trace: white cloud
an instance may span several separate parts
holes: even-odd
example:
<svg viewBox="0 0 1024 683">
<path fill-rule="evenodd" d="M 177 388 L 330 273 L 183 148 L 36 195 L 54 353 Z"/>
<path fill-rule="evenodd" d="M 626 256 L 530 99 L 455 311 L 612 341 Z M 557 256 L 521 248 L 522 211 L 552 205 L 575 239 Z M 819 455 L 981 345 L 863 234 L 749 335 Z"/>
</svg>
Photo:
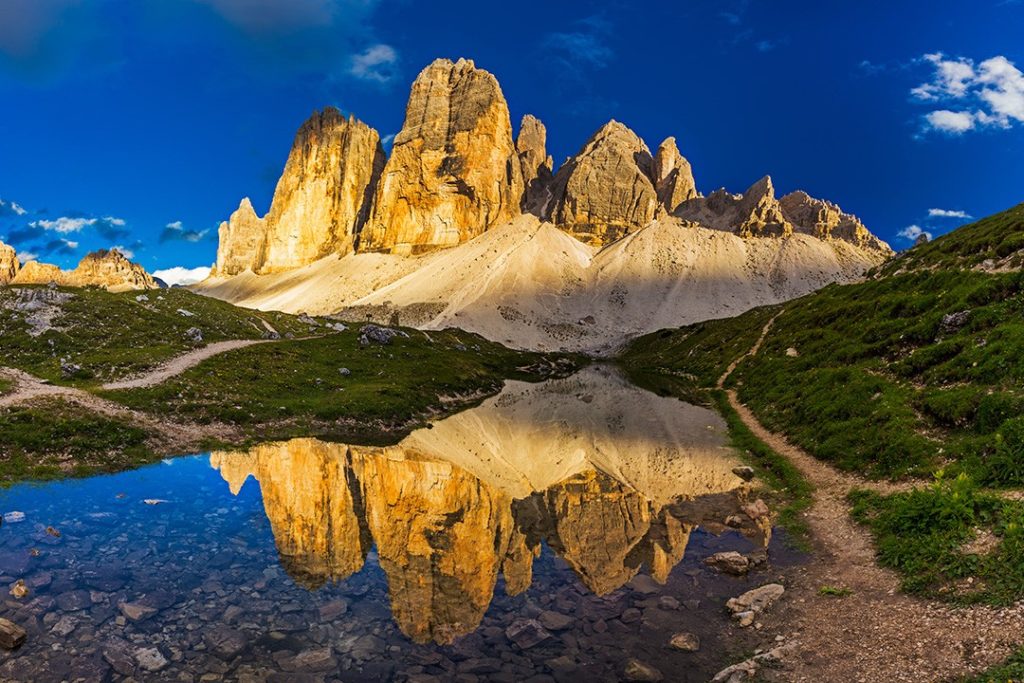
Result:
<svg viewBox="0 0 1024 683">
<path fill-rule="evenodd" d="M 170 286 L 177 285 L 186 285 L 198 283 L 208 277 L 211 269 L 208 267 L 187 268 L 179 266 L 155 271 L 153 276 L 162 280 Z"/>
<path fill-rule="evenodd" d="M 388 134 L 381 138 L 381 144 L 385 146 L 390 145 L 394 140 L 397 134 L 391 133 L 393 134 Z"/>
<path fill-rule="evenodd" d="M 21 251 L 16 254 L 16 257 L 20 263 L 24 264 L 30 261 L 34 261 L 38 259 L 38 254 L 32 252 L 26 251 Z"/>
<path fill-rule="evenodd" d="M 936 208 L 931 208 L 928 213 L 929 217 L 950 218 L 969 219 L 973 217 L 963 210 L 951 210 Z"/>
<path fill-rule="evenodd" d="M 39 219 L 28 224 L 32 227 L 39 228 L 64 234 L 78 232 L 86 227 L 94 225 L 98 220 L 94 218 L 80 218 L 60 217 L 54 220 Z"/>
<path fill-rule="evenodd" d="M 898 236 L 910 241 L 916 241 L 922 234 L 927 236 L 930 241 L 933 235 L 917 225 L 911 225 L 898 232 Z"/>
<path fill-rule="evenodd" d="M 974 129 L 977 121 L 976 116 L 970 112 L 959 112 L 948 110 L 938 110 L 928 113 L 925 117 L 926 122 L 929 129 L 955 135 L 959 135 Z"/>
<path fill-rule="evenodd" d="M 380 83 L 386 83 L 392 80 L 396 74 L 396 66 L 398 62 L 398 52 L 392 47 L 385 44 L 378 44 L 369 47 L 362 52 L 352 56 L 349 69 L 349 73 L 359 79 Z"/>
<path fill-rule="evenodd" d="M 210 231 L 207 229 L 200 230 L 186 229 L 182 221 L 178 220 L 167 224 L 160 237 L 162 243 L 167 241 L 178 240 L 190 242 L 194 243 L 203 240 Z"/>
<path fill-rule="evenodd" d="M 111 246 L 111 250 L 115 250 L 120 252 L 124 257 L 130 260 L 135 258 L 135 252 L 131 249 L 122 245 L 116 245 L 112 247 Z"/>
<path fill-rule="evenodd" d="M 20 216 L 24 216 L 27 212 L 26 210 L 14 201 L 6 201 L 0 198 L 0 215 L 8 214 L 12 214 Z"/>
<path fill-rule="evenodd" d="M 922 57 L 934 68 L 933 79 L 912 89 L 910 94 L 917 100 L 930 103 L 946 102 L 957 103 L 958 107 L 933 110 L 925 115 L 925 129 L 956 135 L 984 127 L 1009 128 L 1016 123 L 1024 123 L 1024 73 L 1004 56 L 996 56 L 976 64 L 970 59 L 962 57 L 948 58 L 940 52 Z"/>
<path fill-rule="evenodd" d="M 120 218 L 109 216 L 107 216 L 102 219 L 111 225 L 115 226 L 122 227 L 126 225 L 126 221 Z"/>
<path fill-rule="evenodd" d="M 183 230 L 183 224 L 181 220 L 177 220 L 170 223 L 166 224 L 166 227 L 173 230 Z"/>
<path fill-rule="evenodd" d="M 61 238 L 63 239 L 59 240 L 70 250 L 77 250 L 79 246 L 79 241 L 73 241 Z"/>
</svg>

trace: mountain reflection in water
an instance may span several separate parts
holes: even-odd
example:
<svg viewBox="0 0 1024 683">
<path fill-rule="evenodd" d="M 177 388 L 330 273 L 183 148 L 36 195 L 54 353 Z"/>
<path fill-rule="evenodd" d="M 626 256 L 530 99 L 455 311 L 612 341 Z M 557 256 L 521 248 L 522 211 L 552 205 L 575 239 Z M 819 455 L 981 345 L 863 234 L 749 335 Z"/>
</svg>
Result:
<svg viewBox="0 0 1024 683">
<path fill-rule="evenodd" d="M 725 445 L 725 426 L 715 412 L 637 389 L 609 368 L 592 367 L 570 378 L 538 384 L 510 382 L 501 394 L 476 407 L 415 432 L 394 447 L 360 447 L 303 439 L 259 446 L 247 452 L 214 452 L 209 459 L 236 496 L 250 476 L 258 481 L 283 568 L 298 582 L 311 590 L 359 573 L 374 546 L 387 579 L 393 615 L 401 631 L 417 642 L 449 643 L 479 626 L 501 577 L 510 596 L 530 587 L 534 560 L 544 543 L 569 565 L 588 589 L 601 596 L 621 587 L 643 569 L 661 583 L 682 559 L 691 533 L 697 525 L 717 534 L 728 516 L 737 514 L 748 490 L 732 470 L 738 463 Z M 771 530 L 741 515 L 746 525 L 739 530 L 764 547 Z"/>
</svg>

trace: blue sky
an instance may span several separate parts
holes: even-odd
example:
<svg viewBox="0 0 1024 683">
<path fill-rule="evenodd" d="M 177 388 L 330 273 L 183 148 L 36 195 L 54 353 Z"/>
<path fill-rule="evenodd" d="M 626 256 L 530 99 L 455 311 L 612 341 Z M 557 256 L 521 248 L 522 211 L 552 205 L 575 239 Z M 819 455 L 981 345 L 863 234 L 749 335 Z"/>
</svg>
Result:
<svg viewBox="0 0 1024 683">
<path fill-rule="evenodd" d="M 920 229 L 937 234 L 1024 200 L 1024 0 L 838 3 L 737 0 L 702 0 L 639 4 L 622 2 L 415 2 L 411 0 L 0 0 L 0 238 L 39 258 L 71 267 L 88 249 L 121 245 L 149 270 L 209 265 L 215 259 L 216 227 L 246 195 L 264 213 L 298 125 L 315 109 L 331 104 L 354 114 L 388 136 L 400 129 L 409 85 L 419 70 L 436 57 L 467 57 L 496 74 L 509 101 L 515 126 L 524 113 L 534 113 L 548 125 L 549 149 L 558 164 L 610 117 L 627 123 L 653 147 L 672 134 L 694 166 L 698 187 L 706 193 L 723 186 L 738 193 L 768 172 L 781 193 L 800 188 L 838 203 L 899 249 Z"/>
</svg>

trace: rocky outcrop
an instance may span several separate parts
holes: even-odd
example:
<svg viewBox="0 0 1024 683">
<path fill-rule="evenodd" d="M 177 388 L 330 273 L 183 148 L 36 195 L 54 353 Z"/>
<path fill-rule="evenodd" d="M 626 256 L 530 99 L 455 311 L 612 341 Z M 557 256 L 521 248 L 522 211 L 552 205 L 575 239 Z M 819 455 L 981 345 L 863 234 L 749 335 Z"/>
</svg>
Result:
<svg viewBox="0 0 1024 683">
<path fill-rule="evenodd" d="M 495 77 L 467 60 L 452 61 L 440 58 L 421 72 L 413 84 L 402 129 L 397 136 L 376 192 L 371 219 L 360 238 L 360 250 L 385 251 L 407 254 L 456 245 L 518 215 L 524 188 L 521 167 L 513 139 L 508 107 Z"/>
<path fill-rule="evenodd" d="M 674 136 L 664 140 L 658 148 L 653 160 L 652 177 L 659 203 L 667 213 L 672 214 L 683 202 L 698 197 L 695 181 L 690 163 L 679 152 Z"/>
<path fill-rule="evenodd" d="M 0 285 L 10 283 L 18 273 L 20 269 L 20 265 L 14 248 L 0 241 Z"/>
<path fill-rule="evenodd" d="M 794 231 L 811 235 L 820 239 L 841 239 L 866 249 L 888 251 L 890 247 L 870 233 L 857 216 L 843 212 L 835 203 L 810 197 L 805 191 L 795 191 L 781 198 L 778 203 L 786 219 L 794 225 Z"/>
<path fill-rule="evenodd" d="M 73 271 L 64 271 L 55 265 L 31 261 L 23 265 L 11 281 L 12 284 L 46 284 L 53 282 L 59 285 L 75 287 L 93 286 L 102 287 L 110 291 L 121 291 L 158 288 L 156 281 L 139 265 L 131 262 L 119 250 L 98 250 L 87 254 Z"/>
<path fill-rule="evenodd" d="M 522 171 L 524 186 L 522 211 L 543 217 L 547 212 L 551 194 L 553 159 L 546 151 L 546 128 L 540 120 L 528 114 L 522 119 L 516 145 Z"/>
<path fill-rule="evenodd" d="M 716 190 L 705 198 L 699 198 L 686 202 L 676 210 L 676 215 L 688 221 L 714 229 L 732 232 L 744 238 L 765 237 L 782 237 L 792 234 L 794 228 L 783 213 L 779 201 L 775 198 L 774 186 L 769 176 L 765 176 L 750 187 L 741 195 L 734 195 L 723 189 Z"/>
<path fill-rule="evenodd" d="M 267 215 L 259 219 L 248 199 L 243 200 L 238 210 L 220 228 L 217 273 L 223 276 L 250 270 L 256 273 L 276 272 L 301 267 L 332 253 L 343 254 L 351 252 L 370 211 L 373 192 L 386 160 L 377 131 L 351 116 L 346 118 L 336 108 L 326 108 L 306 121 L 298 131 Z"/>
<path fill-rule="evenodd" d="M 615 241 L 654 219 L 658 205 L 658 197 L 652 181 L 653 159 L 645 143 L 631 130 L 613 119 L 596 132 L 580 151 L 560 168 L 554 180 L 552 222 L 578 239 L 594 246 L 601 246 Z"/>
</svg>

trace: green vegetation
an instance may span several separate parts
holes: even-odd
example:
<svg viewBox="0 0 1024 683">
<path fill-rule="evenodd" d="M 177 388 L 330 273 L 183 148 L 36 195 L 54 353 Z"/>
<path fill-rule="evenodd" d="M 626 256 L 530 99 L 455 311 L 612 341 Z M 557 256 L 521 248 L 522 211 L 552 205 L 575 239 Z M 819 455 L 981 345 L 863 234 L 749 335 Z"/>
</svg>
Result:
<svg viewBox="0 0 1024 683">
<path fill-rule="evenodd" d="M 20 369 L 51 381 L 87 386 L 146 371 L 175 355 L 213 342 L 231 339 L 259 339 L 268 334 L 264 321 L 282 335 L 309 336 L 311 326 L 290 315 L 252 311 L 181 289 L 169 289 L 140 292 L 110 293 L 98 288 L 63 288 L 51 290 L 44 286 L 0 287 L 0 357 L 3 365 Z M 61 359 L 82 368 L 71 376 L 61 375 Z M 202 332 L 202 341 L 190 339 L 187 333 L 193 327 Z M 41 333 L 33 337 L 33 320 L 38 320 Z"/>
<path fill-rule="evenodd" d="M 961 683 L 1024 683 L 1024 648 L 1009 658 L 1004 664 L 994 667 L 976 676 L 962 679 Z"/>
<path fill-rule="evenodd" d="M 884 266 L 881 272 L 888 275 L 901 271 L 928 268 L 971 268 L 989 260 L 999 267 L 1018 268 L 1024 266 L 1024 203 L 1013 208 L 960 228 L 929 243 L 914 248 Z"/>
<path fill-rule="evenodd" d="M 0 396 L 8 393 L 12 391 L 14 385 L 11 381 L 0 377 Z"/>
<path fill-rule="evenodd" d="M 1024 502 L 1006 499 L 982 490 L 964 473 L 951 480 L 939 475 L 933 484 L 925 488 L 887 496 L 865 491 L 851 492 L 854 518 L 870 527 L 875 536 L 880 564 L 899 571 L 903 577 L 903 588 L 908 592 L 967 604 L 980 602 L 1002 605 L 1012 604 L 1024 597 Z"/>
<path fill-rule="evenodd" d="M 819 588 L 818 593 L 819 595 L 827 597 L 835 597 L 840 598 L 847 597 L 853 594 L 853 591 L 849 588 L 826 585 Z"/>
<path fill-rule="evenodd" d="M 247 435 L 267 440 L 306 436 L 366 439 L 374 434 L 391 438 L 428 414 L 450 407 L 463 407 L 467 401 L 498 391 L 504 378 L 537 380 L 553 369 L 542 354 L 514 351 L 473 334 L 453 330 L 427 333 L 410 330 L 387 345 L 360 345 L 358 329 L 323 337 L 252 346 L 221 354 L 157 386 L 137 389 L 99 392 L 105 397 L 143 411 L 201 423 L 217 422 L 238 427 Z"/>
<path fill-rule="evenodd" d="M 1024 374 L 1024 277 L 1019 272 L 993 275 L 969 271 L 927 271 L 889 277 L 847 286 L 834 285 L 789 304 L 775 322 L 759 354 L 742 362 L 730 379 L 742 399 L 768 428 L 782 432 L 803 448 L 838 467 L 876 477 L 925 476 L 944 466 L 953 474 L 963 471 L 988 486 L 1024 486 L 1024 428 L 1017 417 L 1024 407 L 1021 385 Z M 691 356 L 755 339 L 774 309 L 761 309 L 728 321 L 713 321 L 670 332 L 647 335 L 626 351 L 626 365 L 670 375 L 691 375 L 703 386 L 712 386 L 727 356 L 693 363 Z M 674 353 L 651 351 L 655 336 Z"/>
<path fill-rule="evenodd" d="M 863 490 L 851 495 L 855 516 L 874 533 L 881 563 L 899 571 L 909 592 L 959 602 L 1005 604 L 1024 598 L 1024 502 L 1003 498 L 992 490 L 1024 487 L 1024 273 L 1012 270 L 1024 264 L 1024 204 L 899 255 L 866 282 L 845 286 L 833 285 L 783 306 L 758 354 L 741 361 L 728 382 L 766 427 L 781 433 L 813 455 L 842 469 L 875 478 L 936 477 L 936 482 L 922 490 L 885 496 Z M 688 383 L 691 391 L 713 386 L 725 367 L 749 348 L 779 307 L 766 307 L 735 318 L 654 333 L 636 341 L 624 352 L 623 363 L 634 376 L 654 376 Z"/>
<path fill-rule="evenodd" d="M 156 457 L 146 446 L 147 435 L 143 430 L 55 399 L 29 406 L 14 406 L 0 411 L 0 486 L 24 479 L 49 479 L 116 471 L 154 461 Z"/>
</svg>

